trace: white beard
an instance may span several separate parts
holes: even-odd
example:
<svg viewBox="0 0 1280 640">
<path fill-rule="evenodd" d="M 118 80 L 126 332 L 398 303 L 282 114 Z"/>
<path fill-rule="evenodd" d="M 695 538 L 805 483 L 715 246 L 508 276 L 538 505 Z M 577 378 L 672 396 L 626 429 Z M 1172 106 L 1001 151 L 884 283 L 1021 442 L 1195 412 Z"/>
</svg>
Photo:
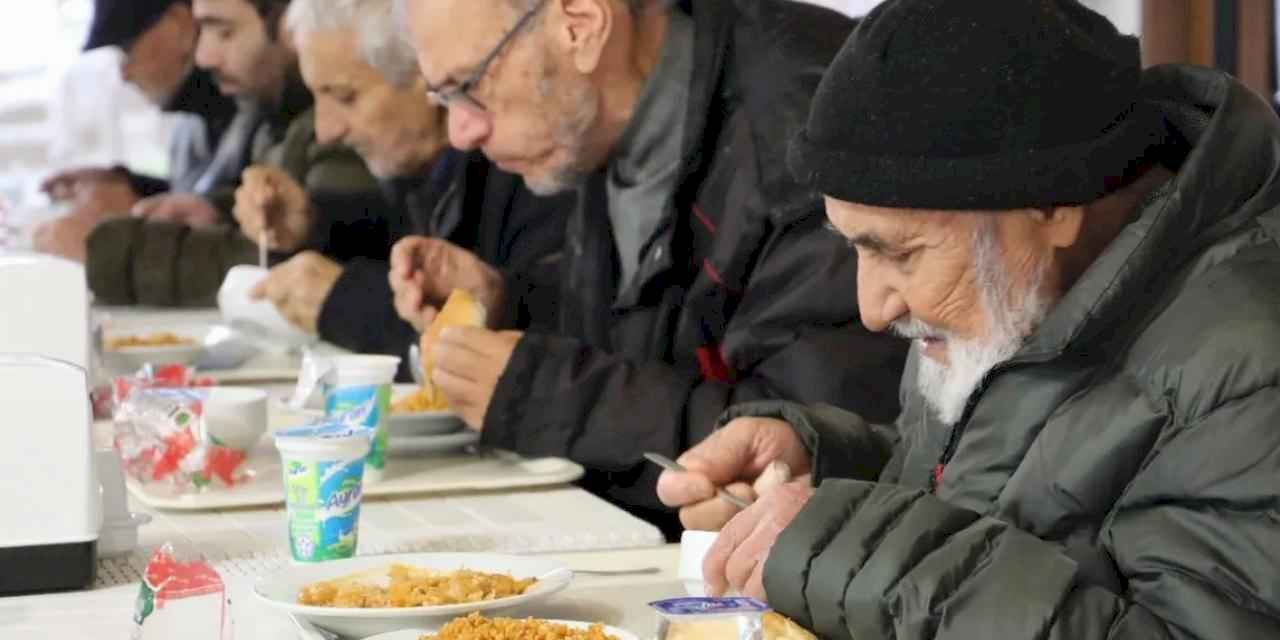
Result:
<svg viewBox="0 0 1280 640">
<path fill-rule="evenodd" d="M 980 307 L 987 320 L 989 334 L 983 338 L 963 338 L 911 318 L 894 322 L 890 330 L 903 337 L 913 339 L 935 336 L 945 338 L 948 364 L 944 364 L 917 351 L 914 359 L 917 370 L 917 389 L 942 423 L 951 427 L 962 418 L 969 400 L 990 371 L 999 364 L 1012 358 L 1048 313 L 1051 303 L 1041 290 L 1047 264 L 1040 266 L 1015 304 L 1010 278 L 999 258 L 993 229 L 988 225 L 982 225 L 974 240 L 975 266 L 977 277 L 975 285 L 980 293 Z"/>
</svg>

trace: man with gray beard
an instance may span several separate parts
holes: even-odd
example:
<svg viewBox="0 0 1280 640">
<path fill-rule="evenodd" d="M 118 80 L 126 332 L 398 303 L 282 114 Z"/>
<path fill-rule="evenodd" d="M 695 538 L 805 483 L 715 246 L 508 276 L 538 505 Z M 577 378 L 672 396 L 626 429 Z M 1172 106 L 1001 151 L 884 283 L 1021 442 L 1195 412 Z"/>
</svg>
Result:
<svg viewBox="0 0 1280 640">
<path fill-rule="evenodd" d="M 1280 624 L 1280 366 L 1280 124 L 1265 101 L 1225 74 L 1185 66 L 1141 70 L 1137 43 L 1075 0 L 889 0 L 866 17 L 829 68 L 788 157 L 797 175 L 825 194 L 827 218 L 858 254 L 858 305 L 865 327 L 911 338 L 912 352 L 901 390 L 904 412 L 890 428 L 830 407 L 772 402 L 734 407 L 716 433 L 680 459 L 691 472 L 663 474 L 658 495 L 692 528 L 723 530 L 702 566 L 711 592 L 733 589 L 768 599 L 771 606 L 831 640 L 1044 640 L 1276 638 Z M 714 490 L 753 482 L 762 497 L 740 514 Z M 801 478 L 767 488 L 759 476 L 779 461 Z"/>
<path fill-rule="evenodd" d="M 454 288 L 466 288 L 489 309 L 490 328 L 453 328 L 436 340 L 432 355 L 434 381 L 468 427 L 481 432 L 482 443 L 531 456 L 563 456 L 586 467 L 583 486 L 678 534 L 676 515 L 655 500 L 656 468 L 641 457 L 646 450 L 675 456 L 711 433 L 716 417 L 731 404 L 763 398 L 832 403 L 886 420 L 898 414 L 896 391 L 905 352 L 900 342 L 861 328 L 854 296 L 830 296 L 830 291 L 854 289 L 855 257 L 825 229 L 819 195 L 790 176 L 784 161 L 789 134 L 800 128 L 821 72 L 853 26 L 847 18 L 817 7 L 778 0 L 400 0 L 430 98 L 448 110 L 448 137 L 456 149 L 481 151 L 498 167 L 519 175 L 535 194 L 570 192 L 579 197 L 567 217 L 565 250 L 550 288 L 488 269 L 457 268 L 470 258 L 455 245 L 429 238 L 406 238 L 392 252 L 390 280 L 402 318 L 424 327 Z M 535 308 L 554 308 L 556 325 L 543 331 L 513 332 L 511 320 Z"/>
<path fill-rule="evenodd" d="M 969 398 L 987 373 L 997 364 L 1007 360 L 1017 353 L 1024 340 L 1046 315 L 1051 302 L 1042 290 L 1048 263 L 1042 262 L 1032 270 L 1020 292 L 1015 292 L 1011 278 L 1001 260 L 998 238 L 999 226 L 990 218 L 979 218 L 971 242 L 974 278 L 980 311 L 989 329 L 983 338 L 969 338 L 949 330 L 932 326 L 915 317 L 893 320 L 889 329 L 898 336 L 927 345 L 940 340 L 947 348 L 945 361 L 927 357 L 915 358 L 918 391 L 942 423 L 952 426 L 960 419 Z"/>
</svg>

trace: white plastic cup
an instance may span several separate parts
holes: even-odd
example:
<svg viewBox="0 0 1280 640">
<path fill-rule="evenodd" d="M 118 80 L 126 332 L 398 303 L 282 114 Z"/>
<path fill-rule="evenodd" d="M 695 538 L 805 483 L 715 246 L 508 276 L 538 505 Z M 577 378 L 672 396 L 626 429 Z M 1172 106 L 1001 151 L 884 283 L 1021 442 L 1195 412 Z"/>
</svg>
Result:
<svg viewBox="0 0 1280 640">
<path fill-rule="evenodd" d="M 400 361 L 400 357 L 379 355 L 348 355 L 329 358 L 332 369 L 322 386 L 326 416 L 331 417 L 373 401 L 375 405 L 363 424 L 374 428 L 374 438 L 366 460 L 365 478 L 370 484 L 382 480 L 386 464 L 387 418 L 389 414 L 392 386 Z"/>
<path fill-rule="evenodd" d="M 268 422 L 267 392 L 258 389 L 231 387 L 213 387 L 208 390 L 208 396 L 203 402 L 203 415 L 206 433 L 219 445 L 246 452 L 251 451 L 267 430 Z"/>
<path fill-rule="evenodd" d="M 310 563 L 354 557 L 358 540 L 359 511 L 362 499 L 366 457 L 370 449 L 370 439 L 362 433 L 340 437 L 296 437 L 276 435 L 275 443 L 281 457 L 285 493 L 289 545 L 294 562 Z"/>
<path fill-rule="evenodd" d="M 718 532 L 687 530 L 682 533 L 680 547 L 678 576 L 685 586 L 688 595 L 696 597 L 706 596 L 706 589 L 702 569 L 704 559 L 718 537 Z"/>
</svg>

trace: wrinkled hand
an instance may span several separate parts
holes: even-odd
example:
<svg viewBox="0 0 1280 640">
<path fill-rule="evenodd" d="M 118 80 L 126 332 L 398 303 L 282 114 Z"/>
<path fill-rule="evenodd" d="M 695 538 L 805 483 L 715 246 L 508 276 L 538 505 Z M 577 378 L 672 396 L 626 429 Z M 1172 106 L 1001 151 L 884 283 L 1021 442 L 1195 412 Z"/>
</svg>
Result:
<svg viewBox="0 0 1280 640">
<path fill-rule="evenodd" d="M 218 223 L 221 217 L 220 213 L 208 199 L 197 195 L 185 193 L 166 193 L 143 199 L 135 204 L 131 212 L 132 216 L 143 218 L 150 222 L 173 222 L 197 228 L 209 227 Z"/>
<path fill-rule="evenodd" d="M 312 335 L 317 333 L 318 318 L 324 303 L 343 271 L 340 265 L 315 252 L 303 252 L 271 269 L 267 277 L 250 291 L 250 298 L 256 300 L 265 299 L 270 301 L 289 322 Z"/>
<path fill-rule="evenodd" d="M 291 252 L 301 248 L 306 241 L 313 222 L 313 210 L 308 197 L 302 186 L 288 173 L 276 167 L 261 165 L 248 167 L 243 173 L 241 186 L 236 190 L 233 214 L 245 236 L 256 244 L 265 230 L 270 250 L 280 252 Z"/>
<path fill-rule="evenodd" d="M 680 520 L 687 529 L 715 531 L 723 526 L 740 511 L 725 500 L 716 497 L 716 489 L 721 488 L 750 501 L 792 476 L 808 473 L 810 467 L 809 454 L 790 425 L 780 420 L 765 418 L 740 418 L 732 421 L 681 456 L 678 461 L 688 469 L 687 473 L 664 471 L 659 478 L 657 489 L 660 500 L 668 506 L 680 508 Z M 785 470 L 775 465 L 773 473 L 765 474 L 773 462 L 783 463 Z"/>
<path fill-rule="evenodd" d="M 87 238 L 95 227 L 104 217 L 90 212 L 75 212 L 40 224 L 33 233 L 33 247 L 36 251 L 50 254 L 83 263 L 87 260 Z"/>
<path fill-rule="evenodd" d="M 510 331 L 497 332 L 471 327 L 449 327 L 444 330 L 432 348 L 431 356 L 433 363 L 432 380 L 448 401 L 451 407 L 468 426 L 477 431 L 481 430 L 498 381 L 505 370 L 513 352 L 523 334 Z"/>
<path fill-rule="evenodd" d="M 733 589 L 744 595 L 768 601 L 763 584 L 763 571 L 769 555 L 779 535 L 791 523 L 813 494 L 810 476 L 802 476 L 796 480 L 777 487 L 762 495 L 758 501 L 727 524 L 706 556 L 703 565 L 703 577 L 710 595 L 719 596 Z"/>
<path fill-rule="evenodd" d="M 466 289 L 490 312 L 497 308 L 503 293 L 502 277 L 498 272 L 472 253 L 445 240 L 416 236 L 410 236 L 399 241 L 393 248 L 390 260 L 389 281 L 395 297 L 395 308 L 400 316 L 421 332 L 429 325 L 439 307 L 454 289 Z"/>
<path fill-rule="evenodd" d="M 40 188 L 51 200 L 58 201 L 70 200 L 76 197 L 78 192 L 89 187 L 93 183 L 116 183 L 128 186 L 128 179 L 123 173 L 112 168 L 104 167 L 79 167 L 58 172 L 47 178 L 42 182 Z"/>
</svg>

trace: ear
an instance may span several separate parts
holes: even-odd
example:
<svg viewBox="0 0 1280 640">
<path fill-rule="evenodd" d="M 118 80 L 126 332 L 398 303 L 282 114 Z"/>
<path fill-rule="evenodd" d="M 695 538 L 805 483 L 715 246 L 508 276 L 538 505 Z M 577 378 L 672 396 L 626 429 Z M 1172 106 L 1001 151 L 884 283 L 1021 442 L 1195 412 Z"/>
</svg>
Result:
<svg viewBox="0 0 1280 640">
<path fill-rule="evenodd" d="M 1085 210 L 1083 206 L 1061 206 L 1059 207 L 1049 207 L 1033 210 L 1032 217 L 1036 226 L 1036 231 L 1042 238 L 1047 245 L 1060 249 L 1068 248 L 1076 244 L 1080 237 L 1085 215 Z"/>
<path fill-rule="evenodd" d="M 554 30 L 553 36 L 555 44 L 572 59 L 574 69 L 584 75 L 592 73 L 598 68 L 615 21 L 615 8 L 612 0 L 550 0 L 549 12 L 553 15 L 547 17 Z"/>
</svg>

